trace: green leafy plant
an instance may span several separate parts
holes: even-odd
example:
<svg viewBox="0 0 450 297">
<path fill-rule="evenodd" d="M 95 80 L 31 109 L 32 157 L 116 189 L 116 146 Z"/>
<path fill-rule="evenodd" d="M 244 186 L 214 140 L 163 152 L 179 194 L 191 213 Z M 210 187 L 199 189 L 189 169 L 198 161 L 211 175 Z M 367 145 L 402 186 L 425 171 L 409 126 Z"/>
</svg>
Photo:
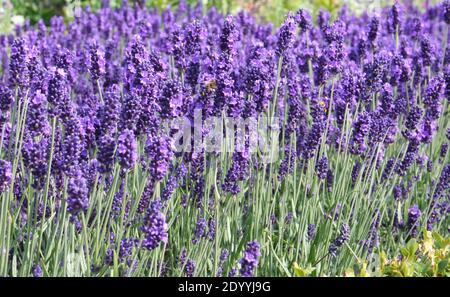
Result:
<svg viewBox="0 0 450 297">
<path fill-rule="evenodd" d="M 14 8 L 14 14 L 23 16 L 29 19 L 32 24 L 37 23 L 42 18 L 47 24 L 51 17 L 55 15 L 63 15 L 64 8 L 67 4 L 66 0 L 44 0 L 40 1 L 26 0 L 10 0 Z"/>
<path fill-rule="evenodd" d="M 439 233 L 423 230 L 422 234 L 423 238 L 419 240 L 411 239 L 404 246 L 400 248 L 400 256 L 391 255 L 389 260 L 384 250 L 379 250 L 375 265 L 369 265 L 368 261 L 364 261 L 353 265 L 353 267 L 346 269 L 343 276 L 350 277 L 371 277 L 375 276 L 404 277 L 415 277 L 420 276 L 425 277 L 441 277 L 450 276 L 450 237 L 442 237 Z M 293 265 L 294 276 L 301 277 L 313 276 L 313 274 L 318 268 L 310 266 L 305 268 L 299 266 L 296 262 Z"/>
</svg>

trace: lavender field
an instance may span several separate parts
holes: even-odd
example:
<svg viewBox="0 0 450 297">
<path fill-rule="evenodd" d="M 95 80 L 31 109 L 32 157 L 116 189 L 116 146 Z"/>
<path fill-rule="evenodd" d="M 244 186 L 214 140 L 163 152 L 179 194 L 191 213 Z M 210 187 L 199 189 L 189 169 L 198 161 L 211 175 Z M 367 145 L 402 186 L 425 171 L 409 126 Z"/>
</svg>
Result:
<svg viewBox="0 0 450 297">
<path fill-rule="evenodd" d="M 247 12 L 226 16 L 214 8 L 183 5 L 161 11 L 124 2 L 118 9 L 104 4 L 97 12 L 85 7 L 69 24 L 61 17 L 52 17 L 49 27 L 42 21 L 33 26 L 27 22 L 8 35 L 0 35 L 0 276 L 9 276 L 313 276 L 450 276 L 450 152 L 450 48 L 448 39 L 450 20 L 450 0 L 424 9 L 398 3 L 375 12 L 356 15 L 343 7 L 334 18 L 324 9 L 315 17 L 304 9 L 289 13 L 280 27 L 261 22 Z"/>
</svg>

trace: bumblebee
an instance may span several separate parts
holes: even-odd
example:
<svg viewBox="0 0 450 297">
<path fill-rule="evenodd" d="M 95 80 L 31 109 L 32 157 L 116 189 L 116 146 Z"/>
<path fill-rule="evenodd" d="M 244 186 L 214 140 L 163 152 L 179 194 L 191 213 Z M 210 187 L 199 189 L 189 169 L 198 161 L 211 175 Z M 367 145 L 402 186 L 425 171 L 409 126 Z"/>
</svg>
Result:
<svg viewBox="0 0 450 297">
<path fill-rule="evenodd" d="M 325 102 L 321 100 L 321 101 L 318 102 L 318 105 L 325 111 L 327 111 L 326 104 Z"/>
</svg>

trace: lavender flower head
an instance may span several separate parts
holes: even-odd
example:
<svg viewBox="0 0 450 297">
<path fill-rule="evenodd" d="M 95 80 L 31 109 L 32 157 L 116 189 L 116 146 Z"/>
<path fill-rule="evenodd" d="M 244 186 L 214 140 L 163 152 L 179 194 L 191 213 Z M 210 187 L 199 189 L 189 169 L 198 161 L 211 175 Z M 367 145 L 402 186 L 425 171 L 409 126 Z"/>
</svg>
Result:
<svg viewBox="0 0 450 297">
<path fill-rule="evenodd" d="M 29 112 L 26 120 L 28 129 L 33 136 L 37 136 L 41 134 L 44 135 L 49 135 L 51 129 L 47 119 L 46 108 L 46 96 L 38 89 L 33 95 L 30 101 Z"/>
<path fill-rule="evenodd" d="M 319 179 L 323 180 L 327 177 L 328 165 L 328 160 L 326 156 L 323 157 L 317 161 L 317 163 L 315 167 L 317 175 L 318 175 Z"/>
<path fill-rule="evenodd" d="M 449 144 L 447 143 L 443 143 L 441 146 L 440 155 L 441 161 L 446 159 L 444 158 L 446 157 L 449 146 Z"/>
<path fill-rule="evenodd" d="M 193 277 L 195 272 L 196 264 L 194 260 L 188 259 L 184 268 L 184 271 L 187 277 Z"/>
<path fill-rule="evenodd" d="M 235 277 L 237 273 L 237 268 L 232 268 L 229 273 L 228 276 L 229 277 Z"/>
<path fill-rule="evenodd" d="M 208 230 L 207 237 L 209 241 L 214 241 L 216 234 L 216 220 L 212 218 L 209 218 L 208 221 Z"/>
<path fill-rule="evenodd" d="M 95 81 L 101 78 L 105 73 L 105 60 L 104 53 L 99 47 L 98 43 L 94 42 L 90 48 L 89 51 L 90 56 L 90 60 L 89 71 L 91 75 L 91 78 Z"/>
<path fill-rule="evenodd" d="M 181 267 L 184 267 L 184 272 L 187 277 L 193 277 L 195 272 L 196 265 L 195 261 L 192 260 L 187 258 L 187 252 L 184 248 L 181 253 L 181 255 L 179 259 L 179 265 L 180 263 Z"/>
<path fill-rule="evenodd" d="M 163 119 L 171 118 L 175 118 L 180 115 L 183 102 L 183 95 L 181 85 L 175 81 L 168 80 L 165 84 L 162 90 L 162 93 L 159 104 L 161 108 L 161 115 Z"/>
<path fill-rule="evenodd" d="M 88 210 L 89 202 L 89 195 L 88 191 L 87 180 L 83 176 L 81 170 L 78 169 L 74 175 L 69 181 L 68 190 L 68 196 L 67 200 L 68 208 L 68 212 L 75 216 L 80 212 Z"/>
<path fill-rule="evenodd" d="M 240 272 L 241 276 L 246 277 L 250 277 L 254 276 L 255 270 L 258 264 L 258 259 L 261 254 L 260 251 L 260 246 L 258 242 L 256 241 L 252 241 L 247 243 L 246 248 L 244 252 L 244 256 L 240 261 L 241 267 Z"/>
<path fill-rule="evenodd" d="M 116 145 L 115 140 L 111 135 L 107 134 L 105 134 L 98 140 L 98 144 L 97 159 L 98 160 L 100 165 L 99 168 L 99 172 L 102 173 L 106 173 L 111 172 L 114 161 L 114 153 L 115 147 Z"/>
<path fill-rule="evenodd" d="M 33 277 L 41 277 L 43 276 L 43 272 L 39 264 L 34 264 L 36 265 L 33 265 L 32 269 L 32 273 Z"/>
<path fill-rule="evenodd" d="M 330 246 L 329 248 L 329 252 L 332 256 L 336 256 L 337 254 L 338 248 L 340 248 L 345 242 L 349 240 L 350 236 L 350 229 L 349 225 L 345 224 L 344 223 L 341 227 L 339 236 L 336 238 Z"/>
<path fill-rule="evenodd" d="M 408 209 L 408 227 L 410 231 L 411 236 L 413 237 L 417 237 L 418 233 L 419 221 L 419 219 L 422 213 L 421 212 L 417 204 L 414 204 L 413 206 Z"/>
<path fill-rule="evenodd" d="M 14 101 L 14 97 L 11 90 L 7 87 L 0 84 L 0 104 L 1 118 L 2 122 L 8 120 L 7 116 Z"/>
<path fill-rule="evenodd" d="M 378 35 L 379 25 L 379 20 L 376 16 L 371 19 L 368 35 L 367 38 L 372 42 L 374 42 L 376 39 Z"/>
<path fill-rule="evenodd" d="M 119 247 L 119 251 L 118 258 L 119 262 L 124 262 L 132 253 L 133 249 L 138 243 L 138 239 L 134 238 L 125 238 L 121 240 Z M 106 257 L 105 261 L 107 265 L 112 265 L 113 263 L 113 258 L 114 250 L 112 249 L 108 249 L 106 253 Z"/>
<path fill-rule="evenodd" d="M 133 131 L 128 129 L 124 129 L 120 136 L 118 140 L 117 155 L 121 166 L 126 169 L 129 169 L 133 167 L 137 159 L 137 144 L 134 135 Z"/>
<path fill-rule="evenodd" d="M 104 104 L 97 112 L 99 121 L 99 125 L 98 129 L 99 134 L 103 134 L 109 131 L 114 131 L 118 122 L 119 122 L 121 105 L 120 100 L 120 91 L 119 86 L 114 84 L 108 87 L 105 92 L 104 97 Z"/>
<path fill-rule="evenodd" d="M 391 33 L 395 33 L 398 30 L 400 30 L 400 8 L 397 2 L 391 7 L 391 8 L 388 21 L 389 21 L 389 27 L 388 27 Z"/>
<path fill-rule="evenodd" d="M 147 140 L 146 147 L 146 152 L 150 160 L 150 169 L 152 176 L 155 180 L 161 180 L 165 176 L 169 169 L 169 164 L 172 158 L 173 154 L 171 147 L 171 139 L 163 135 L 159 136 L 149 135 Z"/>
<path fill-rule="evenodd" d="M 427 119 L 432 120 L 438 119 L 442 108 L 441 101 L 441 94 L 444 84 L 444 79 L 440 76 L 436 76 L 430 81 L 423 97 L 423 102 L 426 107 L 426 113 L 425 115 Z"/>
<path fill-rule="evenodd" d="M 312 21 L 311 16 L 307 10 L 303 9 L 299 9 L 296 14 L 295 16 L 295 20 L 297 23 L 302 32 L 304 32 L 312 28 Z"/>
<path fill-rule="evenodd" d="M 369 133 L 371 125 L 371 118 L 370 113 L 364 112 L 359 114 L 357 118 L 353 124 L 353 132 L 351 142 L 351 147 L 350 151 L 354 154 L 360 154 L 364 153 L 367 147 L 365 143 L 365 138 Z"/>
<path fill-rule="evenodd" d="M 312 241 L 314 239 L 316 231 L 316 226 L 313 224 L 308 224 L 307 231 L 307 237 L 308 241 Z"/>
<path fill-rule="evenodd" d="M 194 232 L 194 237 L 192 241 L 195 244 L 199 243 L 201 238 L 205 236 L 205 233 L 207 222 L 205 218 L 199 218 Z"/>
<path fill-rule="evenodd" d="M 167 229 L 168 229 L 165 216 L 161 211 L 162 205 L 160 200 L 154 200 L 151 204 L 144 219 L 143 225 L 141 226 L 140 230 L 145 234 L 145 238 L 142 242 L 142 247 L 143 247 L 149 250 L 152 250 L 156 248 L 162 243 L 167 243 L 168 237 Z"/>
<path fill-rule="evenodd" d="M 26 42 L 24 38 L 19 38 L 15 40 L 11 46 L 11 54 L 9 66 L 9 73 L 10 75 L 9 80 L 12 85 L 23 86 L 27 86 L 27 69 L 26 65 L 28 58 L 28 48 Z"/>
<path fill-rule="evenodd" d="M 223 266 L 224 262 L 228 259 L 229 255 L 229 251 L 227 249 L 223 249 L 221 252 L 219 259 L 219 263 L 216 275 L 216 277 L 221 277 L 223 272 Z"/>
<path fill-rule="evenodd" d="M 374 247 L 377 247 L 379 243 L 379 235 L 378 231 L 380 224 L 381 216 L 379 211 L 377 210 L 375 217 L 370 226 L 367 239 L 363 241 L 363 244 L 366 249 L 367 247 L 368 253 L 372 253 Z"/>
<path fill-rule="evenodd" d="M 448 0 L 444 0 L 443 4 L 442 2 L 443 15 L 445 23 L 448 25 L 450 24 L 450 1 Z"/>
<path fill-rule="evenodd" d="M 10 162 L 5 160 L 1 160 L 0 158 L 0 192 L 4 192 L 9 186 L 11 182 L 12 178 L 12 167 Z"/>
<path fill-rule="evenodd" d="M 227 55 L 233 55 L 236 47 L 236 42 L 239 36 L 238 35 L 238 31 L 237 31 L 233 16 L 229 15 L 225 19 L 220 37 L 219 45 L 222 52 L 223 53 Z"/>
<path fill-rule="evenodd" d="M 278 34 L 277 49 L 277 53 L 280 55 L 284 54 L 285 52 L 293 46 L 293 44 L 295 37 L 296 31 L 295 20 L 291 13 L 289 13 L 284 23 L 280 28 Z"/>
</svg>

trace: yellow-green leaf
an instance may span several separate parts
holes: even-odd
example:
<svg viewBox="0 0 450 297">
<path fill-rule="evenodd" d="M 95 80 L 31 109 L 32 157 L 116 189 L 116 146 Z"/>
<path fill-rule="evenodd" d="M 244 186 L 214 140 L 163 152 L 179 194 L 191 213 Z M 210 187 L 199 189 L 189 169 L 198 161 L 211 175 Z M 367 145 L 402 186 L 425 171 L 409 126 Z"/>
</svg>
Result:
<svg viewBox="0 0 450 297">
<path fill-rule="evenodd" d="M 294 272 L 295 276 L 300 277 L 306 277 L 310 275 L 316 268 L 310 266 L 306 268 L 302 268 L 295 262 L 293 265 Z"/>
</svg>

